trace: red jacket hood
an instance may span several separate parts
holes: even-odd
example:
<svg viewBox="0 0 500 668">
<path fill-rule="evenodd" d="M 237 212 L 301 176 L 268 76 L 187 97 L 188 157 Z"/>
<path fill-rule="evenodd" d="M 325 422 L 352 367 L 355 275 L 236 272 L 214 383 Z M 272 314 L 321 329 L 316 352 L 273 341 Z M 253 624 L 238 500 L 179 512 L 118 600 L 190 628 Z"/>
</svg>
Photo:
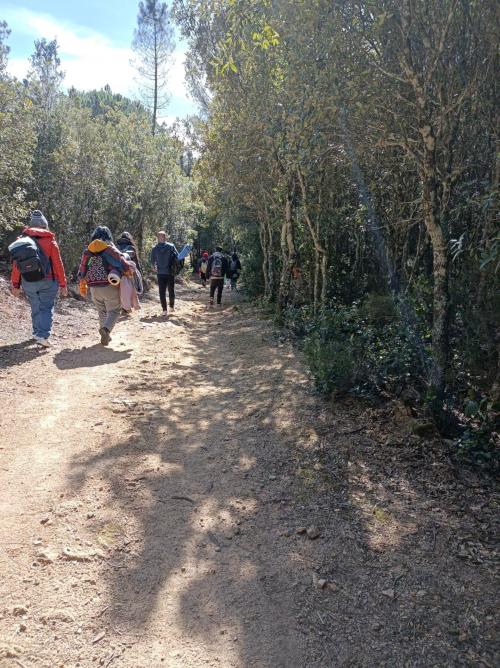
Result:
<svg viewBox="0 0 500 668">
<path fill-rule="evenodd" d="M 48 230 L 41 228 L 29 227 L 25 227 L 22 232 L 23 235 L 31 236 L 35 236 L 41 238 L 55 239 L 55 234 Z"/>
</svg>

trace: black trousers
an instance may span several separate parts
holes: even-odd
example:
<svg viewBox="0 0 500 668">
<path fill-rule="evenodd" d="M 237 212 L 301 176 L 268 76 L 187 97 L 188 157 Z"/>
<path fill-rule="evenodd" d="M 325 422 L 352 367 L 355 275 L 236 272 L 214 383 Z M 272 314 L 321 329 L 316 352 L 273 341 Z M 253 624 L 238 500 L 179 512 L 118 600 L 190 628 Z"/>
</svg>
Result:
<svg viewBox="0 0 500 668">
<path fill-rule="evenodd" d="M 160 300 L 162 308 L 165 312 L 167 310 L 166 293 L 168 287 L 169 299 L 169 303 L 170 307 L 174 308 L 175 298 L 175 275 L 159 274 L 157 276 Z"/>
<path fill-rule="evenodd" d="M 224 284 L 224 278 L 212 278 L 210 281 L 210 300 L 212 303 L 216 290 L 217 292 L 217 304 L 221 304 L 221 301 Z"/>
</svg>

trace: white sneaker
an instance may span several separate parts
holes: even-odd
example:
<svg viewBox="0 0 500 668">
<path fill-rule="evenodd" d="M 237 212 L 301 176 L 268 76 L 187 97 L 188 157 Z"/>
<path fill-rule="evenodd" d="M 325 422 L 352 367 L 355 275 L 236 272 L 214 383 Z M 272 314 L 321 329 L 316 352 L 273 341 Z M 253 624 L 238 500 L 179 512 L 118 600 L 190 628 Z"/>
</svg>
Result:
<svg viewBox="0 0 500 668">
<path fill-rule="evenodd" d="M 36 342 L 40 345 L 46 348 L 49 348 L 51 345 L 51 343 L 48 338 L 36 337 L 35 338 Z"/>
</svg>

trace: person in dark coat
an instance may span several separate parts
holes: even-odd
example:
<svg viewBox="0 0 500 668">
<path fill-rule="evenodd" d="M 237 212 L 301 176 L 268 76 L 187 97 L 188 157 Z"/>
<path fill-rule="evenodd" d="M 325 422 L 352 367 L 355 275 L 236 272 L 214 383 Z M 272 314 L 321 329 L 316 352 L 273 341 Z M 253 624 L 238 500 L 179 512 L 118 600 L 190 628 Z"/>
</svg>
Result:
<svg viewBox="0 0 500 668">
<path fill-rule="evenodd" d="M 241 263 L 235 251 L 232 255 L 231 260 L 229 266 L 229 275 L 231 283 L 231 290 L 235 290 L 237 287 L 237 282 L 240 276 L 241 270 Z"/>
<path fill-rule="evenodd" d="M 167 314 L 166 292 L 168 288 L 170 310 L 174 310 L 175 302 L 175 274 L 178 256 L 177 248 L 171 243 L 167 242 L 167 236 L 165 231 L 160 231 L 157 235 L 158 243 L 152 248 L 150 261 L 152 268 L 156 271 L 157 275 L 160 300 L 164 316 L 168 315 Z"/>
<path fill-rule="evenodd" d="M 214 302 L 215 293 L 217 293 L 217 304 L 221 304 L 222 295 L 225 277 L 229 277 L 229 264 L 228 259 L 222 254 L 222 248 L 218 246 L 208 260 L 207 276 L 210 280 L 210 306 L 213 306 Z"/>
</svg>

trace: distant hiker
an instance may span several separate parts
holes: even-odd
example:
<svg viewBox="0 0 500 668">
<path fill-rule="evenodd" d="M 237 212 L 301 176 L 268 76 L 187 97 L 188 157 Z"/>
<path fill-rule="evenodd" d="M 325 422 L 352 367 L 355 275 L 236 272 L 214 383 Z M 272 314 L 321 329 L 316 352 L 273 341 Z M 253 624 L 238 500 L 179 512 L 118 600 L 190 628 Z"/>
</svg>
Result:
<svg viewBox="0 0 500 668">
<path fill-rule="evenodd" d="M 215 249 L 214 253 L 209 257 L 207 269 L 207 278 L 210 278 L 210 306 L 213 306 L 215 293 L 217 292 L 217 304 L 221 304 L 222 295 L 225 277 L 229 275 L 229 264 L 227 259 L 222 252 L 222 248 L 218 246 Z"/>
<path fill-rule="evenodd" d="M 167 311 L 166 292 L 168 287 L 170 309 L 173 310 L 175 305 L 175 277 L 177 265 L 178 251 L 172 243 L 167 242 L 167 236 L 165 231 L 161 231 L 157 233 L 158 243 L 154 246 L 151 252 L 151 265 L 157 274 L 159 293 L 163 314 L 167 316 Z"/>
<path fill-rule="evenodd" d="M 121 253 L 128 255 L 129 259 L 134 262 L 138 271 L 142 275 L 142 270 L 137 246 L 132 236 L 128 231 L 124 231 L 116 241 L 116 246 Z"/>
<path fill-rule="evenodd" d="M 231 283 L 231 290 L 235 290 L 237 286 L 237 280 L 239 279 L 241 271 L 241 264 L 237 254 L 233 253 L 231 258 L 229 270 L 229 275 Z"/>
<path fill-rule="evenodd" d="M 199 270 L 201 283 L 203 287 L 206 287 L 207 281 L 208 262 L 209 258 L 209 254 L 206 250 L 202 255 L 199 266 Z"/>
<path fill-rule="evenodd" d="M 87 285 L 90 289 L 92 299 L 98 311 L 100 327 L 101 344 L 107 346 L 111 340 L 110 334 L 121 312 L 120 291 L 119 287 L 122 275 L 133 271 L 133 266 L 118 249 L 114 246 L 111 231 L 106 226 L 99 226 L 93 232 L 89 246 L 84 252 L 80 263 L 79 276 L 84 292 Z"/>
<path fill-rule="evenodd" d="M 59 249 L 54 233 L 48 230 L 48 223 L 41 211 L 35 209 L 31 215 L 30 226 L 23 229 L 22 235 L 8 247 L 13 261 L 11 277 L 12 292 L 15 296 L 19 296 L 22 288 L 30 303 L 32 320 L 33 336 L 37 343 L 45 347 L 50 347 L 49 337 L 51 333 L 55 303 L 58 291 L 64 297 L 68 296 L 66 277 Z"/>
</svg>

